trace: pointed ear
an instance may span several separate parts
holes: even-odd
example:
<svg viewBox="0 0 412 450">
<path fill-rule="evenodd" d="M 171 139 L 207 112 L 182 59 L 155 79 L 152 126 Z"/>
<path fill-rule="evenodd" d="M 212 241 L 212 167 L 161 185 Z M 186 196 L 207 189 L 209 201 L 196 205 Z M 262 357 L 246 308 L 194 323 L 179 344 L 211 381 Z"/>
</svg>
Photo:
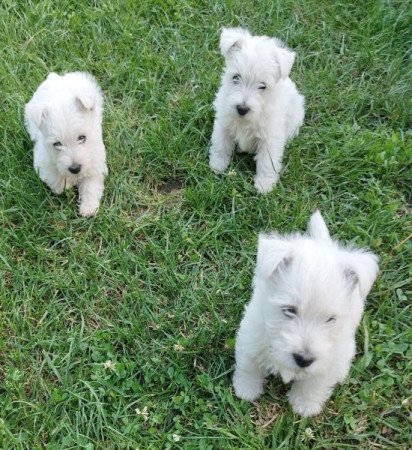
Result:
<svg viewBox="0 0 412 450">
<path fill-rule="evenodd" d="M 258 244 L 257 260 L 256 273 L 264 278 L 268 278 L 283 264 L 288 265 L 293 256 L 293 248 L 287 241 L 276 235 L 270 235 L 260 234 Z"/>
<path fill-rule="evenodd" d="M 235 51 L 240 49 L 247 38 L 250 37 L 250 33 L 246 30 L 241 28 L 223 28 L 221 33 L 220 40 L 220 50 L 222 55 L 226 58 Z"/>
<path fill-rule="evenodd" d="M 25 112 L 26 120 L 33 123 L 38 129 L 42 121 L 47 117 L 48 111 L 47 104 L 30 101 L 30 102 L 26 104 L 25 108 Z"/>
<path fill-rule="evenodd" d="M 81 94 L 76 96 L 75 100 L 77 105 L 79 109 L 83 111 L 88 110 L 92 110 L 95 104 L 95 97 L 92 96 L 87 94 Z"/>
<path fill-rule="evenodd" d="M 280 77 L 285 80 L 289 75 L 295 59 L 295 53 L 286 48 L 281 48 L 283 47 L 276 46 L 275 52 L 275 56 L 277 61 L 279 65 L 280 73 Z"/>
<path fill-rule="evenodd" d="M 60 75 L 56 74 L 58 73 L 52 72 L 50 73 L 49 73 L 46 79 L 48 80 L 52 80 L 52 81 L 57 79 L 60 78 Z"/>
<path fill-rule="evenodd" d="M 345 270 L 345 276 L 348 282 L 350 289 L 354 289 L 358 285 L 360 294 L 363 300 L 365 300 L 377 276 L 379 268 L 378 267 L 378 257 L 374 254 L 370 252 L 359 250 L 350 252 L 347 263 L 347 266 Z"/>
<path fill-rule="evenodd" d="M 328 229 L 324 220 L 319 210 L 316 210 L 314 214 L 311 216 L 308 227 L 308 234 L 314 239 L 320 241 L 331 241 L 330 235 Z"/>
</svg>

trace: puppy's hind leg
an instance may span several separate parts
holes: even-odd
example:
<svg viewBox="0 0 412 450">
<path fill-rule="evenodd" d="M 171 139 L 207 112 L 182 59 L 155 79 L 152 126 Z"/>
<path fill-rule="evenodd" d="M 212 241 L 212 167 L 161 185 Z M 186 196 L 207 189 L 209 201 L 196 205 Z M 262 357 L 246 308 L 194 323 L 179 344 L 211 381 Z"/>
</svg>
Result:
<svg viewBox="0 0 412 450">
<path fill-rule="evenodd" d="M 104 188 L 104 180 L 102 176 L 97 178 L 87 178 L 83 180 L 79 183 L 79 194 L 80 212 L 81 216 L 86 217 L 95 215 L 100 204 L 100 201 L 102 197 Z"/>
<path fill-rule="evenodd" d="M 209 159 L 209 165 L 212 170 L 216 173 L 221 173 L 226 170 L 230 162 L 235 146 L 235 141 L 230 135 L 227 129 L 222 125 L 218 119 L 216 119 L 214 125 L 211 142 L 212 141 L 210 150 Z"/>
</svg>

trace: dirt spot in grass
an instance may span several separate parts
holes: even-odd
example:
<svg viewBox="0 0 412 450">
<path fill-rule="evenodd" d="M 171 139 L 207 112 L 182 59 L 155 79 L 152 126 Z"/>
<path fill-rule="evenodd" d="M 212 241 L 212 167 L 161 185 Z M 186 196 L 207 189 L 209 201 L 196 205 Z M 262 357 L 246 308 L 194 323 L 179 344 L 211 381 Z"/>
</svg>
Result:
<svg viewBox="0 0 412 450">
<path fill-rule="evenodd" d="M 177 193 L 181 191 L 183 187 L 183 183 L 180 180 L 174 179 L 160 183 L 156 188 L 157 192 L 163 194 L 173 194 Z"/>
<path fill-rule="evenodd" d="M 169 180 L 164 180 L 146 190 L 139 193 L 138 202 L 133 211 L 128 214 L 128 218 L 133 221 L 150 220 L 158 221 L 166 211 L 172 210 L 172 209 L 181 204 L 183 197 L 183 182 L 177 179 L 173 179 Z"/>
<path fill-rule="evenodd" d="M 149 206 L 147 205 L 139 205 L 129 214 L 129 218 L 134 221 L 140 220 L 140 219 L 144 214 L 149 213 L 151 212 Z M 142 238 L 142 234 L 140 234 L 140 238 Z"/>
<path fill-rule="evenodd" d="M 253 406 L 250 411 L 250 417 L 255 426 L 268 431 L 271 429 L 277 418 L 281 408 L 279 404 L 271 401 L 261 401 L 257 403 L 253 403 Z"/>
<path fill-rule="evenodd" d="M 396 210 L 395 215 L 396 218 L 402 218 L 406 216 L 409 216 L 412 212 L 412 206 L 405 205 L 404 206 L 402 205 Z M 412 205 L 412 201 L 411 204 Z"/>
<path fill-rule="evenodd" d="M 383 426 L 381 429 L 381 435 L 386 438 L 390 439 L 393 434 L 394 434 L 394 430 L 391 428 L 387 426 Z"/>
</svg>

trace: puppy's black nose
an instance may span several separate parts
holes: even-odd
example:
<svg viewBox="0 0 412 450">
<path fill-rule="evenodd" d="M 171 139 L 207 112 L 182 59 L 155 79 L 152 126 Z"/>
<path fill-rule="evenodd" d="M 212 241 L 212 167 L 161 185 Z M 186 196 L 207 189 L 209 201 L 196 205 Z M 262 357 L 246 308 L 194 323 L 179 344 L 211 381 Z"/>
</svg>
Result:
<svg viewBox="0 0 412 450">
<path fill-rule="evenodd" d="M 306 367 L 310 366 L 315 360 L 315 359 L 307 355 L 303 355 L 295 353 L 294 352 L 293 356 L 298 366 L 303 368 Z"/>
<path fill-rule="evenodd" d="M 247 113 L 250 109 L 249 107 L 241 105 L 237 105 L 236 108 L 239 114 L 239 115 L 243 116 L 247 114 Z"/>
<path fill-rule="evenodd" d="M 79 164 L 72 164 L 68 169 L 71 173 L 75 174 L 79 173 L 81 169 L 81 165 Z"/>
</svg>

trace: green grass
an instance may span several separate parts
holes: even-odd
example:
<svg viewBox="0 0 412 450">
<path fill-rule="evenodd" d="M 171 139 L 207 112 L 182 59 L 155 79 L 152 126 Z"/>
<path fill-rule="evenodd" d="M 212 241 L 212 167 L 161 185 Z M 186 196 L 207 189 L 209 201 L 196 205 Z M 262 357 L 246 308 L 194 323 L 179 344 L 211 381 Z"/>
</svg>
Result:
<svg viewBox="0 0 412 450">
<path fill-rule="evenodd" d="M 77 1 L 2 0 L 0 7 L 0 226 L 0 449 L 263 449 L 383 449 L 411 449 L 411 192 L 412 181 L 411 110 L 411 2 L 367 0 L 351 2 L 267 0 L 213 2 L 201 0 Z M 258 231 L 277 229 L 282 232 L 304 229 L 313 209 L 320 207 L 334 237 L 370 248 L 380 256 L 381 273 L 371 293 L 358 334 L 358 353 L 347 382 L 336 389 L 320 417 L 303 420 L 293 414 L 285 396 L 286 386 L 272 378 L 262 399 L 252 406 L 235 398 L 231 385 L 235 333 L 250 292 Z M 306 98 L 307 114 L 300 136 L 288 146 L 282 179 L 270 196 L 258 196 L 253 187 L 253 166 L 250 157 L 236 155 L 227 175 L 217 177 L 207 168 L 208 148 L 213 122 L 212 102 L 219 83 L 223 61 L 217 50 L 220 26 L 245 26 L 255 33 L 279 36 L 298 52 L 292 76 Z M 96 75 L 106 95 L 104 129 L 109 171 L 103 203 L 96 218 L 84 220 L 78 215 L 75 190 L 56 197 L 40 182 L 32 167 L 31 143 L 22 123 L 23 107 L 48 71 L 86 70 Z M 103 366 L 110 359 L 115 369 Z"/>
</svg>

